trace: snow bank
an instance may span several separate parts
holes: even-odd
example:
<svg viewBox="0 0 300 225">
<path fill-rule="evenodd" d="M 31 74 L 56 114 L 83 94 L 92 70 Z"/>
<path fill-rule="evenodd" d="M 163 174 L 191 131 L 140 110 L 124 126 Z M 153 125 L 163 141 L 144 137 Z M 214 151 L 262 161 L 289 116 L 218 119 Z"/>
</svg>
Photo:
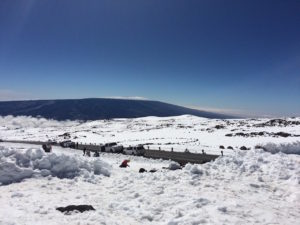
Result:
<svg viewBox="0 0 300 225">
<path fill-rule="evenodd" d="M 268 143 L 264 145 L 261 146 L 262 149 L 268 152 L 270 152 L 274 154 L 280 152 L 288 154 L 295 154 L 300 155 L 300 142 L 298 141 L 299 142 L 290 143 L 280 144 Z"/>
<path fill-rule="evenodd" d="M 168 167 L 169 170 L 174 170 L 181 169 L 181 167 L 179 163 L 175 162 L 171 162 Z"/>
<path fill-rule="evenodd" d="M 45 154 L 42 150 L 38 149 L 29 149 L 25 151 L 17 151 L 14 149 L 5 148 L 0 146 L 0 184 L 4 184 L 3 185 L 21 181 L 26 178 L 29 178 L 35 176 L 51 176 L 61 178 L 67 178 L 71 179 L 77 176 L 83 175 L 86 177 L 90 174 L 99 175 L 110 176 L 111 167 L 106 163 L 98 159 L 93 161 L 88 161 L 80 158 L 80 157 L 64 155 L 65 154 L 57 155 L 55 153 Z"/>
<path fill-rule="evenodd" d="M 215 179 L 223 179 L 225 175 L 232 181 L 247 178 L 254 177 L 258 178 L 248 185 L 258 188 L 266 182 L 271 182 L 277 185 L 283 182 L 287 183 L 290 187 L 295 186 L 299 186 L 300 179 L 299 175 L 300 169 L 300 162 L 298 158 L 293 159 L 291 156 L 283 154 L 271 154 L 261 149 L 255 149 L 257 150 L 243 151 L 238 151 L 234 154 L 217 158 L 216 160 L 202 165 L 197 165 L 187 164 L 184 168 L 185 171 L 193 177 L 198 179 L 199 176 L 202 176 L 201 180 L 207 177 Z"/>
</svg>

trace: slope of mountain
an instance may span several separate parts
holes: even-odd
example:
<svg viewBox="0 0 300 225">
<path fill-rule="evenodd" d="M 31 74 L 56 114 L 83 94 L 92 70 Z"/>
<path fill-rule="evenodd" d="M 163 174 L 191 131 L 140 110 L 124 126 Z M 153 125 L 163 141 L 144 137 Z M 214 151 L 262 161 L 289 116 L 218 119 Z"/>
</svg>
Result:
<svg viewBox="0 0 300 225">
<path fill-rule="evenodd" d="M 229 118 L 230 116 L 209 112 L 196 110 L 157 101 L 117 99 L 93 98 L 87 99 L 52 100 L 39 100 L 17 101 L 8 101 L 0 102 L 0 116 L 12 115 L 17 116 L 23 115 L 30 116 L 39 116 L 50 119 L 63 120 L 95 120 L 100 119 L 123 118 L 133 118 L 151 116 L 157 116 L 161 117 L 182 115 L 187 114 L 209 118 Z"/>
</svg>

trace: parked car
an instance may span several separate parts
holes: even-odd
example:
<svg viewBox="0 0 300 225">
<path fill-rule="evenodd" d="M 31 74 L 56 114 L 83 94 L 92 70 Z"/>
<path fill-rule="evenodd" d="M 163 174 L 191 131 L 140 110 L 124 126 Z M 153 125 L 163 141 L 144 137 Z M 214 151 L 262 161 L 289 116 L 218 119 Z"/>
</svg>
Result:
<svg viewBox="0 0 300 225">
<path fill-rule="evenodd" d="M 69 140 L 67 141 L 60 142 L 60 146 L 64 148 L 75 148 L 75 143 Z"/>
<path fill-rule="evenodd" d="M 58 144 L 57 141 L 49 139 L 47 142 L 49 144 L 53 145 L 57 145 Z"/>
<path fill-rule="evenodd" d="M 101 152 L 105 152 L 105 145 L 100 144 L 102 145 L 100 145 L 100 150 Z"/>
<path fill-rule="evenodd" d="M 119 145 L 115 142 L 110 142 L 112 143 L 107 143 L 104 145 L 105 149 L 105 152 L 120 153 L 124 152 L 123 151 L 123 146 L 121 145 Z"/>
<path fill-rule="evenodd" d="M 126 148 L 123 150 L 124 154 L 128 155 L 132 155 L 143 156 L 145 153 L 145 149 L 143 145 L 139 145 L 132 147 L 130 146 Z"/>
</svg>

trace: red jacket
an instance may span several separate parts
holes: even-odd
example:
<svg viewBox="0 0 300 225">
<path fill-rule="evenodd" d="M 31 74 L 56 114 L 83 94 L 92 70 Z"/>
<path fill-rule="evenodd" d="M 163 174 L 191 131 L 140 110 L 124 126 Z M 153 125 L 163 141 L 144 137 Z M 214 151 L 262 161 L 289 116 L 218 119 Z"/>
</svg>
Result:
<svg viewBox="0 0 300 225">
<path fill-rule="evenodd" d="M 128 163 L 131 162 L 129 160 L 125 160 L 121 163 L 120 167 L 129 167 Z"/>
</svg>

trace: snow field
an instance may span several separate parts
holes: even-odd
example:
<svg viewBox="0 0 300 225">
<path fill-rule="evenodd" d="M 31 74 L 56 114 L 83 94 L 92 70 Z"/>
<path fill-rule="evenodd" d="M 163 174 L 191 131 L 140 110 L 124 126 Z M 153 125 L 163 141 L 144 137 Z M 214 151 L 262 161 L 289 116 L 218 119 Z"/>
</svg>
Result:
<svg viewBox="0 0 300 225">
<path fill-rule="evenodd" d="M 228 137 L 227 134 L 259 132 L 267 132 L 271 133 L 284 132 L 294 135 L 300 135 L 300 125 L 290 125 L 284 126 L 279 124 L 275 126 L 259 126 L 260 124 L 265 123 L 271 119 L 238 119 L 226 120 L 206 119 L 188 115 L 183 116 L 159 118 L 161 117 L 149 117 L 133 119 L 125 119 L 103 120 L 83 122 L 77 121 L 63 121 L 47 120 L 42 118 L 22 117 L 0 117 L 0 139 L 7 140 L 24 140 L 43 141 L 52 140 L 61 141 L 69 139 L 75 142 L 102 144 L 110 142 L 117 142 L 125 146 L 143 144 L 151 149 L 161 149 L 169 151 L 173 148 L 176 151 L 184 151 L 187 147 L 190 152 L 199 153 L 203 150 L 208 153 L 212 154 L 221 155 L 221 151 L 220 146 L 224 146 L 223 151 L 225 155 L 233 152 L 227 147 L 231 147 L 236 150 L 243 146 L 254 149 L 256 145 L 264 145 L 268 143 L 279 144 L 290 144 L 299 141 L 300 137 L 293 136 L 287 137 L 275 137 L 268 135 L 249 137 L 236 136 Z M 286 120 L 293 122 L 300 122 L 300 118 L 286 118 Z"/>
<path fill-rule="evenodd" d="M 85 175 L 63 177 L 62 179 L 54 173 L 44 177 L 40 175 L 20 182 L 0 186 L 0 204 L 6 206 L 0 208 L 0 224 L 171 224 L 287 224 L 297 224 L 300 213 L 300 159 L 298 155 L 288 155 L 283 153 L 273 154 L 260 150 L 253 150 L 249 151 L 235 151 L 231 154 L 217 159 L 213 162 L 201 165 L 188 164 L 181 170 L 167 170 L 161 168 L 168 166 L 171 162 L 151 160 L 139 157 L 110 154 L 101 154 L 100 159 L 105 164 L 111 165 L 110 176 L 101 176 L 94 175 L 94 179 L 85 179 Z M 16 153 L 29 154 L 33 162 L 40 157 L 38 150 L 27 149 L 26 145 L 10 144 L 9 149 L 2 143 L 2 153 L 1 162 L 16 162 L 15 166 L 19 166 L 16 160 Z M 67 216 L 55 210 L 56 207 L 69 205 L 70 204 L 92 204 L 96 210 L 79 214 L 75 213 Z M 91 165 L 95 158 L 87 158 L 82 156 L 80 151 L 55 147 L 54 154 L 58 157 L 63 155 L 75 158 L 79 164 L 84 163 Z M 129 168 L 122 169 L 117 166 L 125 157 L 131 160 Z M 137 173 L 140 167 L 148 169 L 154 168 L 159 170 L 155 173 Z"/>
</svg>

